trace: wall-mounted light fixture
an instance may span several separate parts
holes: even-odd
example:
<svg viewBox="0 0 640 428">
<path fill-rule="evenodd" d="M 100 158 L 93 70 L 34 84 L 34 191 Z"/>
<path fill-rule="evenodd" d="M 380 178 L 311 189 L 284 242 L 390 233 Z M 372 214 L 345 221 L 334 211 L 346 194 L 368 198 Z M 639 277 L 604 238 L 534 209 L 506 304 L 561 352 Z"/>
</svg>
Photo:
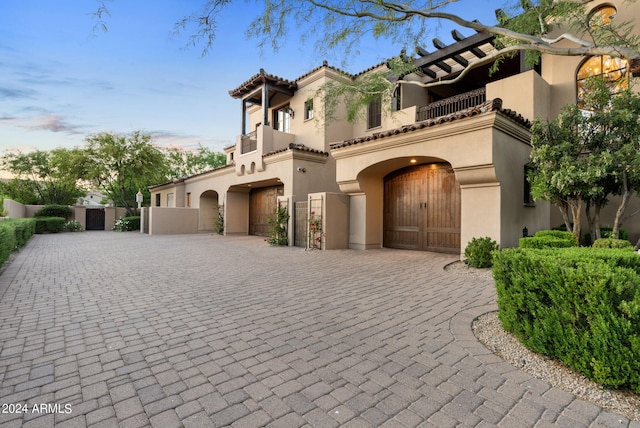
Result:
<svg viewBox="0 0 640 428">
<path fill-rule="evenodd" d="M 292 108 L 290 107 L 286 107 L 284 111 L 287 114 L 293 119 L 294 117 L 294 112 Z"/>
<path fill-rule="evenodd" d="M 306 168 L 302 167 L 298 167 L 297 170 L 297 172 L 304 173 L 306 173 Z"/>
</svg>

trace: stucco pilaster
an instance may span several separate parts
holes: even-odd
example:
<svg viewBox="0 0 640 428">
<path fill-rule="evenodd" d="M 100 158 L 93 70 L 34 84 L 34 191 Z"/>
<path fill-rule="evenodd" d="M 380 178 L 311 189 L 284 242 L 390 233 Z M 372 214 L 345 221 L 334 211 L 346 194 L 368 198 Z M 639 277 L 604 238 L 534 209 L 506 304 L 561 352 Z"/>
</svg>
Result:
<svg viewBox="0 0 640 428">
<path fill-rule="evenodd" d="M 475 237 L 490 237 L 500 244 L 501 234 L 501 189 L 500 184 L 496 176 L 496 172 L 493 164 L 459 168 L 454 168 L 456 176 L 461 188 L 461 258 L 469 241 Z"/>
</svg>

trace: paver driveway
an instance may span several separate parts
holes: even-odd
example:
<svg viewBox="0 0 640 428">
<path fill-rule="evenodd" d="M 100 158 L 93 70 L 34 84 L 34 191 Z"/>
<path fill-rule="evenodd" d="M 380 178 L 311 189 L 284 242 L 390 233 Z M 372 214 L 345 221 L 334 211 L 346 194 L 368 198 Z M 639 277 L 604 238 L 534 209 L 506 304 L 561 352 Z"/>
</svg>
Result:
<svg viewBox="0 0 640 428">
<path fill-rule="evenodd" d="M 297 426 L 541 426 L 629 425 L 629 421 L 528 376 L 487 351 L 471 334 L 471 319 L 495 307 L 493 283 L 448 274 L 442 268 L 455 257 L 430 253 L 394 250 L 306 252 L 302 249 L 268 247 L 261 238 L 201 235 L 159 236 L 112 232 L 83 233 L 35 236 L 0 276 L 0 426 L 116 427 Z"/>
</svg>

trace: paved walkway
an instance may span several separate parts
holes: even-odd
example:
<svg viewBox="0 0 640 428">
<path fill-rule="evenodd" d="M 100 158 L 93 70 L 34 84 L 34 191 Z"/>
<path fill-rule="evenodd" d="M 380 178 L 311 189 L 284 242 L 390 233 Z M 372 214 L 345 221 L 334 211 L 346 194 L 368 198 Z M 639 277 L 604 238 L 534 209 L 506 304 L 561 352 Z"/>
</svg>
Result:
<svg viewBox="0 0 640 428">
<path fill-rule="evenodd" d="M 552 426 L 640 426 L 527 375 L 487 351 L 473 336 L 470 325 L 475 316 L 495 309 L 493 284 L 448 274 L 442 269 L 454 257 L 420 252 L 395 250 L 306 252 L 297 248 L 272 248 L 256 237 L 184 236 L 151 236 L 135 233 L 89 232 L 35 236 L 0 276 L 0 427 L 198 427 L 219 426 L 328 427 L 501 426 L 505 427 Z"/>
</svg>

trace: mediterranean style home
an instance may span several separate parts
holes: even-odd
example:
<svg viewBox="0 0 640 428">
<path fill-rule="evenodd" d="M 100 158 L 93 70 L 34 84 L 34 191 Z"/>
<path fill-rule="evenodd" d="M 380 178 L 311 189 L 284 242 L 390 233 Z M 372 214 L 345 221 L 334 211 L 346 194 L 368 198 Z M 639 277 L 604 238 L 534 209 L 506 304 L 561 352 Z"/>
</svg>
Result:
<svg viewBox="0 0 640 428">
<path fill-rule="evenodd" d="M 488 66 L 476 68 L 455 83 L 429 87 L 409 83 L 401 84 L 391 100 L 393 113 L 387 114 L 381 100 L 372 101 L 363 119 L 350 124 L 343 107 L 333 120 L 324 120 L 322 100 L 315 94 L 326 82 L 356 80 L 368 73 L 388 72 L 387 64 L 380 64 L 355 76 L 325 64 L 292 81 L 260 71 L 229 93 L 241 102 L 242 128 L 234 146 L 226 147 L 227 165 L 198 175 L 150 187 L 152 206 L 143 212 L 143 231 L 152 234 L 212 231 L 220 217 L 226 234 L 266 235 L 277 206 L 285 207 L 291 216 L 287 226 L 290 245 L 328 249 L 340 248 L 369 249 L 388 247 L 462 254 L 471 238 L 489 236 L 503 247 L 517 246 L 520 236 L 562 224 L 558 210 L 544 201 L 533 201 L 529 194 L 525 168 L 530 155 L 530 125 L 533 118 L 553 119 L 566 104 L 579 102 L 581 83 L 589 75 L 605 75 L 621 79 L 626 86 L 633 77 L 626 62 L 609 57 L 566 57 L 545 55 L 535 69 L 526 68 L 520 55 L 504 61 L 496 74 L 489 74 Z M 454 30 L 451 46 L 434 39 L 435 51 L 418 50 L 418 57 L 412 59 L 417 71 L 402 80 L 427 83 L 457 75 L 473 58 L 482 58 L 495 50 L 492 36 L 481 32 L 467 37 Z M 627 20 L 640 18 L 640 5 L 619 0 L 590 2 L 591 13 L 601 17 Z M 640 236 L 640 219 L 624 225 L 633 240 Z M 602 224 L 606 223 L 612 212 L 604 212 Z M 640 208 L 636 197 L 629 211 Z"/>
</svg>

